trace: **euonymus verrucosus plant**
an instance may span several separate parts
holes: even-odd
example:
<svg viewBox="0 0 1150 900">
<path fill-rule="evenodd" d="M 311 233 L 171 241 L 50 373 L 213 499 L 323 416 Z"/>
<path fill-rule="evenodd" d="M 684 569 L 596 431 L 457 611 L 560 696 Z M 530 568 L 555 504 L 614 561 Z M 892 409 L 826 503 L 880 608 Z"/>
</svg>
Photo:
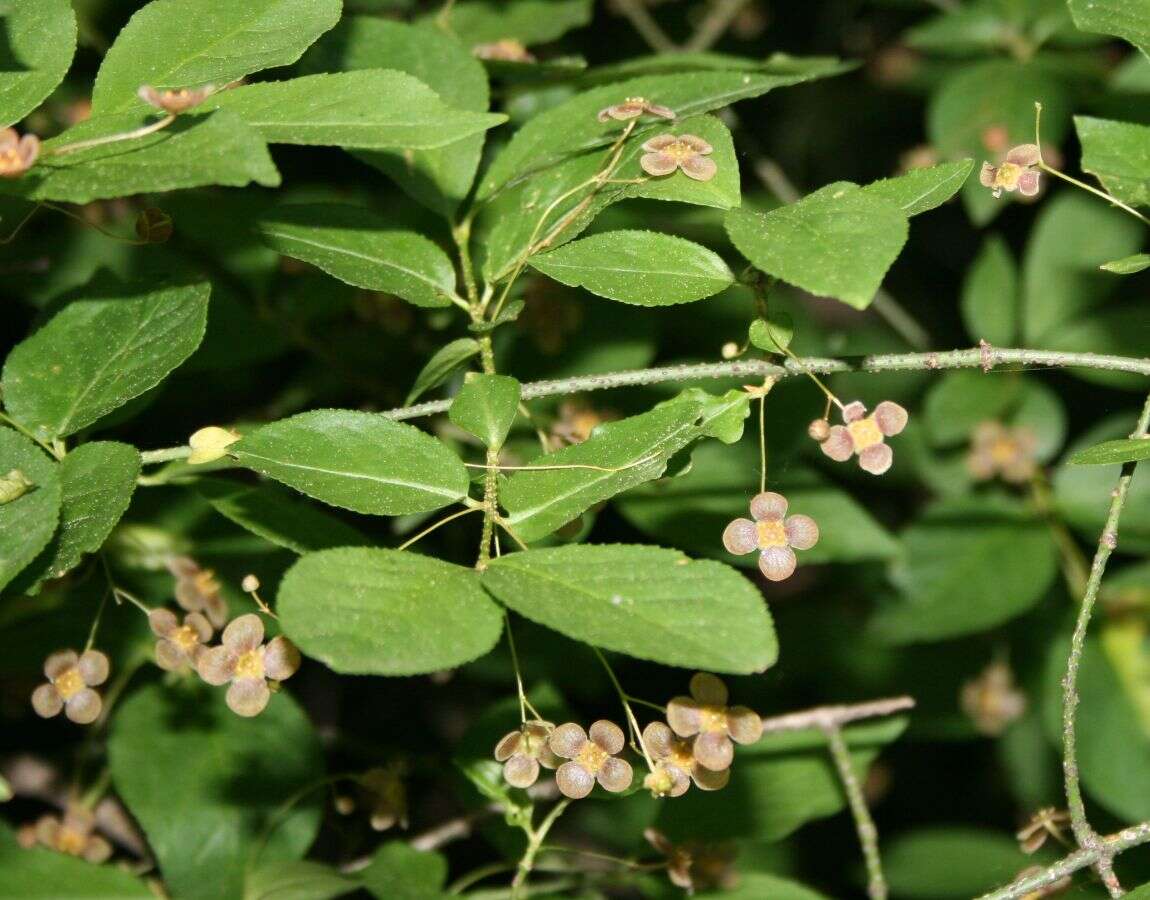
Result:
<svg viewBox="0 0 1150 900">
<path fill-rule="evenodd" d="M 1013 0 L 855 5 L 559 0 L 460 0 L 443 5 L 331 0 L 12 0 L 0 5 L 0 202 L 5 297 L 0 464 L 0 638 L 4 709 L 0 896 L 237 897 L 647 896 L 687 890 L 753 898 L 938 897 L 1118 896 L 1150 875 L 1131 848 L 1150 841 L 1150 569 L 1131 561 L 1104 583 L 1108 558 L 1150 548 L 1150 492 L 1133 471 L 1150 453 L 1149 412 L 1127 398 L 1147 391 L 1146 232 L 1150 185 L 1150 5 L 1146 0 Z M 871 805 L 894 834 L 881 855 Z M 927 94 L 922 144 L 915 95 Z"/>
</svg>

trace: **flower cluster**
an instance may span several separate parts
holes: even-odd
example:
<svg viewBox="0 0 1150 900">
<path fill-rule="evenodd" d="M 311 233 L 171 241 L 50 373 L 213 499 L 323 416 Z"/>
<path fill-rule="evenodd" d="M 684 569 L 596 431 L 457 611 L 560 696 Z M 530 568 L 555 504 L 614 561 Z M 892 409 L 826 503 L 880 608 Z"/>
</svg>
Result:
<svg viewBox="0 0 1150 900">
<path fill-rule="evenodd" d="M 34 711 L 43 718 L 51 718 L 63 711 L 68 719 L 78 724 L 90 724 L 100 716 L 103 704 L 100 694 L 93 689 L 107 681 L 110 669 L 108 657 L 102 652 L 89 649 L 78 655 L 74 650 L 64 650 L 53 653 L 45 661 L 43 672 L 48 681 L 35 689 L 31 700 Z"/>
<path fill-rule="evenodd" d="M 1037 470 L 1036 450 L 1037 446 L 1037 437 L 1031 429 L 1024 427 L 1010 428 L 997 421 L 984 421 L 977 426 L 973 434 L 970 452 L 967 458 L 967 469 L 976 480 L 983 481 L 998 477 L 1009 483 L 1023 484 L 1031 480 Z"/>
<path fill-rule="evenodd" d="M 843 425 L 829 426 L 825 419 L 813 421 L 808 430 L 811 437 L 818 441 L 824 454 L 833 460 L 843 462 L 858 454 L 860 468 L 872 474 L 881 475 L 889 469 L 893 460 L 893 453 L 884 438 L 899 434 L 907 425 L 908 413 L 901 405 L 886 400 L 878 404 L 873 413 L 867 415 L 865 406 L 859 400 L 842 407 Z"/>
<path fill-rule="evenodd" d="M 41 846 L 65 854 L 81 858 L 91 863 L 103 863 L 112 855 L 113 849 L 108 841 L 94 833 L 95 819 L 90 809 L 76 805 L 69 805 L 62 816 L 44 815 L 35 822 L 21 827 L 17 834 L 18 843 L 26 849 Z"/>
<path fill-rule="evenodd" d="M 774 492 L 762 492 L 750 501 L 750 511 L 754 521 L 743 518 L 736 519 L 727 525 L 722 537 L 724 547 L 730 552 L 739 556 L 759 550 L 759 567 L 764 576 L 771 581 L 783 581 L 793 574 L 797 562 L 794 549 L 805 550 L 814 546 L 819 538 L 819 527 L 811 517 L 804 515 L 792 515 L 784 519 L 790 502 L 782 495 Z"/>
<path fill-rule="evenodd" d="M 1041 163 L 1041 154 L 1038 146 L 1034 144 L 1024 144 L 1015 147 L 1008 151 L 1005 161 L 998 166 L 994 166 L 988 162 L 984 162 L 980 174 L 980 184 L 991 189 L 994 198 L 1000 198 L 1003 191 L 1012 192 L 1017 191 L 1025 196 L 1035 196 L 1040 188 L 1040 170 L 1035 167 Z"/>
</svg>

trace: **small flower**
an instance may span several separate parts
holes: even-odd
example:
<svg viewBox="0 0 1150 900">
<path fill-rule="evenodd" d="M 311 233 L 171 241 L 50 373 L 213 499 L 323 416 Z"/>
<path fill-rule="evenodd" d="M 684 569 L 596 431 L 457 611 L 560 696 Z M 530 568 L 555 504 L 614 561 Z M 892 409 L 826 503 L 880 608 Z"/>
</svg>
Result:
<svg viewBox="0 0 1150 900">
<path fill-rule="evenodd" d="M 1019 484 L 1029 482 L 1037 470 L 1036 450 L 1037 438 L 1031 429 L 1024 427 L 1009 428 L 996 421 L 984 421 L 977 426 L 973 435 L 971 449 L 967 459 L 967 469 L 976 480 L 985 481 L 997 476 L 1008 482 Z"/>
<path fill-rule="evenodd" d="M 650 139 L 641 146 L 647 152 L 640 158 L 640 167 L 651 176 L 663 176 L 671 174 L 678 168 L 687 176 L 698 181 L 710 181 L 717 172 L 716 162 L 706 157 L 713 152 L 713 147 L 706 141 L 696 136 L 687 134 L 678 136 L 667 133 Z"/>
<path fill-rule="evenodd" d="M 845 406 L 841 411 L 845 425 L 829 427 L 828 436 L 819 443 L 823 453 L 835 461 L 846 461 L 853 454 L 858 454 L 860 468 L 872 474 L 881 475 L 889 469 L 893 460 L 892 450 L 884 442 L 885 437 L 897 435 L 905 428 L 909 415 L 903 407 L 890 401 L 880 402 L 871 415 L 866 416 L 866 407 L 858 400 Z"/>
<path fill-rule="evenodd" d="M 743 518 L 735 519 L 726 526 L 722 537 L 724 548 L 737 556 L 759 550 L 759 569 L 767 579 L 778 582 L 787 579 L 793 574 L 797 562 L 794 549 L 805 550 L 814 546 L 819 538 L 819 530 L 816 522 L 810 517 L 802 514 L 784 517 L 789 505 L 786 498 L 776 492 L 763 492 L 751 499 L 750 508 L 754 521 Z"/>
<path fill-rule="evenodd" d="M 808 435 L 817 442 L 825 441 L 829 437 L 830 431 L 830 426 L 826 419 L 815 419 L 808 425 Z"/>
<path fill-rule="evenodd" d="M 40 152 L 40 140 L 35 134 L 27 134 L 20 136 L 13 128 L 0 129 L 0 178 L 17 178 L 32 168 Z"/>
<path fill-rule="evenodd" d="M 193 89 L 186 88 L 159 90 L 149 85 L 142 85 L 137 92 L 138 96 L 146 103 L 171 115 L 178 115 L 200 104 L 215 91 L 214 86 L 208 85 Z"/>
<path fill-rule="evenodd" d="M 61 853 L 81 858 L 93 864 L 104 863 L 111 855 L 114 849 L 108 841 L 94 833 L 95 818 L 88 809 L 75 805 L 68 805 L 62 818 L 54 815 L 44 815 L 34 823 L 23 826 L 17 834 L 18 843 L 26 849 L 39 845 Z"/>
<path fill-rule="evenodd" d="M 549 737 L 549 749 L 557 756 L 569 760 L 558 767 L 555 781 L 561 793 L 573 799 L 582 799 L 590 793 L 596 781 L 607 791 L 615 793 L 625 790 L 631 785 L 633 777 L 632 766 L 616 756 L 625 746 L 624 732 L 614 723 L 600 719 L 590 726 L 589 735 L 577 723 L 567 723 L 556 727 Z"/>
<path fill-rule="evenodd" d="M 287 679 L 296 672 L 300 664 L 300 655 L 293 643 L 279 635 L 264 646 L 264 625 L 256 614 L 246 614 L 235 619 L 224 629 L 221 645 L 205 650 L 197 659 L 197 670 L 204 681 L 212 685 L 230 684 L 226 699 L 227 705 L 238 715 L 249 717 L 257 715 L 267 706 L 271 691 L 267 681 L 279 682 Z"/>
<path fill-rule="evenodd" d="M 977 678 L 965 682 L 961 690 L 960 705 L 966 716 L 972 721 L 979 733 L 992 737 L 999 736 L 1026 711 L 1027 696 L 1016 688 L 1011 670 L 1005 662 L 996 660 L 990 663 Z"/>
<path fill-rule="evenodd" d="M 733 741 L 743 744 L 755 743 L 762 735 L 762 720 L 755 712 L 744 706 L 727 707 L 728 690 L 720 679 L 710 673 L 696 673 L 690 680 L 690 697 L 680 696 L 673 698 L 667 706 L 667 723 L 678 736 L 686 738 L 696 736 L 692 748 L 694 758 L 704 767 L 718 773 L 729 768 L 733 759 Z"/>
<path fill-rule="evenodd" d="M 623 103 L 609 106 L 599 111 L 597 117 L 599 122 L 604 123 L 611 120 L 625 121 L 637 118 L 645 114 L 651 115 L 666 119 L 675 119 L 675 112 L 666 106 L 651 103 L 642 97 L 627 97 Z"/>
<path fill-rule="evenodd" d="M 503 764 L 504 779 L 513 787 L 526 788 L 535 783 L 540 773 L 540 766 L 549 769 L 557 769 L 562 762 L 549 747 L 548 740 L 555 727 L 550 723 L 541 721 L 529 721 L 517 730 L 507 733 L 497 744 L 494 751 L 494 758 Z"/>
<path fill-rule="evenodd" d="M 0 478 L 0 505 L 15 501 L 27 493 L 34 487 L 34 483 L 19 469 L 12 469 L 7 474 Z"/>
<path fill-rule="evenodd" d="M 213 570 L 201 568 L 194 560 L 186 556 L 170 556 L 165 559 L 165 565 L 176 579 L 174 595 L 179 605 L 188 612 L 202 612 L 214 628 L 221 628 L 228 620 L 228 606 L 221 594 L 221 588 Z"/>
<path fill-rule="evenodd" d="M 559 418 L 551 425 L 550 435 L 554 441 L 563 445 L 579 444 L 588 439 L 596 428 L 603 423 L 616 420 L 619 416 L 611 410 L 598 410 L 580 400 L 564 400 L 560 405 L 558 411 Z"/>
<path fill-rule="evenodd" d="M 983 186 L 991 188 L 994 198 L 1000 198 L 1003 190 L 1010 192 L 1018 191 L 1025 196 L 1033 196 L 1038 193 L 1040 186 L 1040 170 L 1033 168 L 1042 160 L 1038 146 L 1034 144 L 1023 144 L 1013 148 L 1007 153 L 1005 161 L 996 167 L 984 161 L 980 174 L 980 182 Z"/>
<path fill-rule="evenodd" d="M 691 742 L 677 737 L 668 725 L 662 722 L 655 721 L 648 724 L 643 732 L 643 743 L 655 763 L 655 770 L 645 777 L 644 786 L 657 796 L 678 797 L 687 791 L 692 781 L 702 790 L 709 791 L 724 788 L 729 780 L 729 768 L 716 772 L 704 767 L 695 759 Z"/>
<path fill-rule="evenodd" d="M 167 671 L 180 671 L 194 666 L 213 635 L 213 628 L 205 616 L 197 612 L 186 614 L 182 626 L 176 616 L 169 609 L 152 609 L 148 616 L 149 624 L 154 634 L 159 638 L 154 647 L 154 658 L 157 665 Z"/>
<path fill-rule="evenodd" d="M 191 435 L 188 442 L 191 452 L 187 458 L 188 464 L 195 465 L 215 461 L 227 455 L 227 448 L 241 439 L 241 435 L 236 431 L 215 426 L 209 426 L 198 430 Z"/>
<path fill-rule="evenodd" d="M 725 890 L 736 887 L 738 876 L 734 869 L 735 847 L 723 844 L 708 845 L 692 841 L 681 844 L 674 844 L 662 833 L 652 827 L 644 830 L 644 836 L 653 848 L 667 859 L 667 870 L 669 881 L 693 895 L 694 891 Z"/>
<path fill-rule="evenodd" d="M 43 670 L 49 682 L 41 685 L 32 693 L 32 705 L 37 714 L 45 718 L 54 717 L 63 710 L 67 718 L 78 724 L 89 724 L 98 718 L 102 709 L 101 695 L 91 688 L 102 684 L 107 680 L 110 667 L 108 657 L 100 651 L 88 650 L 78 655 L 74 650 L 63 650 L 50 655 L 45 662 Z"/>
<path fill-rule="evenodd" d="M 472 54 L 477 58 L 482 60 L 524 63 L 536 63 L 536 58 L 520 41 L 510 38 L 505 38 L 493 42 L 476 45 L 472 49 Z"/>
<path fill-rule="evenodd" d="M 406 829 L 408 825 L 407 802 L 406 790 L 402 777 L 406 772 L 406 766 L 400 762 L 391 762 L 387 766 L 371 768 L 357 778 L 361 804 L 369 809 L 369 823 L 373 830 L 381 832 L 396 826 Z"/>
<path fill-rule="evenodd" d="M 1052 837 L 1061 844 L 1069 845 L 1063 828 L 1070 820 L 1068 813 L 1052 807 L 1046 807 L 1037 811 L 1023 828 L 1017 832 L 1016 837 L 1024 853 L 1033 854 L 1043 845 L 1048 837 Z"/>
<path fill-rule="evenodd" d="M 163 210 L 156 207 L 149 207 L 140 211 L 137 217 L 135 228 L 138 238 L 142 241 L 149 243 L 164 243 L 171 238 L 173 231 L 173 221 L 171 216 Z"/>
</svg>

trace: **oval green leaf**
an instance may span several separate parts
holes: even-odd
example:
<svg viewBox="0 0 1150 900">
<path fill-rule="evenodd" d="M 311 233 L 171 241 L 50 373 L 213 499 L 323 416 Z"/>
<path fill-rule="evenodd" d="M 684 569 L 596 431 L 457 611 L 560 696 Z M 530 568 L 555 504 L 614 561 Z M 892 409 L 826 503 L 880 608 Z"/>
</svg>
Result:
<svg viewBox="0 0 1150 900">
<path fill-rule="evenodd" d="M 32 486 L 20 496 L 0 504 L 0 589 L 6 585 L 45 548 L 56 529 L 61 503 L 61 490 L 57 466 L 32 441 L 10 428 L 0 427 L 0 478 L 6 478 L 12 470 L 17 470 Z"/>
<path fill-rule="evenodd" d="M 466 380 L 449 409 L 449 418 L 453 423 L 481 440 L 487 448 L 496 450 L 501 447 L 515 419 L 521 394 L 521 384 L 509 376 L 473 373 Z"/>
<path fill-rule="evenodd" d="M 63 79 L 71 63 L 76 46 L 77 30 L 76 19 L 69 0 L 11 0 L 4 8 L 4 39 L 0 44 L 0 127 L 6 127 L 22 119 L 42 102 Z"/>
<path fill-rule="evenodd" d="M 1067 461 L 1074 465 L 1106 465 L 1140 461 L 1150 458 L 1150 438 L 1128 438 L 1102 442 L 1076 452 Z"/>
</svg>

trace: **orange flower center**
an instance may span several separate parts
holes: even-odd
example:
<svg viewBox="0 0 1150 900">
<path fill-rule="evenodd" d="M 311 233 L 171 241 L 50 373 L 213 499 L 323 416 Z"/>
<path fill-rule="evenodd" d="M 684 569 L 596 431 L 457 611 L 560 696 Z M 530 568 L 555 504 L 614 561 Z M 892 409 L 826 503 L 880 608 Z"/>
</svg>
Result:
<svg viewBox="0 0 1150 900">
<path fill-rule="evenodd" d="M 190 654 L 196 647 L 199 643 L 199 635 L 190 625 L 185 625 L 176 629 L 170 634 L 169 639 L 176 645 L 186 654 Z"/>
<path fill-rule="evenodd" d="M 670 157 L 678 163 L 691 159 L 698 155 L 699 151 L 688 143 L 683 141 L 676 141 L 663 148 L 660 152 Z"/>
<path fill-rule="evenodd" d="M 66 825 L 59 830 L 55 843 L 57 851 L 79 857 L 87 847 L 89 840 L 87 835 Z"/>
<path fill-rule="evenodd" d="M 700 710 L 700 730 L 703 732 L 725 732 L 727 728 L 727 711 L 725 707 L 711 706 L 703 706 Z"/>
<path fill-rule="evenodd" d="M 1019 448 L 1017 442 L 1010 438 L 998 438 L 992 445 L 990 449 L 990 456 L 995 463 L 1001 466 L 1013 462 L 1019 454 Z"/>
<path fill-rule="evenodd" d="M 243 653 L 236 662 L 235 673 L 235 678 L 251 678 L 260 679 L 265 677 L 265 671 L 262 646 L 253 650 Z"/>
<path fill-rule="evenodd" d="M 593 774 L 597 774 L 610 756 L 593 741 L 588 740 L 579 751 L 575 760 Z"/>
<path fill-rule="evenodd" d="M 665 759 L 665 763 L 676 767 L 685 772 L 690 772 L 694 765 L 694 759 L 691 747 L 688 742 L 676 740 L 672 746 L 671 751 Z"/>
<path fill-rule="evenodd" d="M 848 424 L 847 428 L 852 438 L 855 450 L 859 453 L 869 447 L 883 442 L 883 435 L 873 417 L 869 416 Z"/>
<path fill-rule="evenodd" d="M 1011 189 L 1017 185 L 1019 179 L 1025 170 L 1025 168 L 1016 164 L 1008 162 L 1003 162 L 999 167 L 995 175 L 994 182 L 995 186 Z"/>
<path fill-rule="evenodd" d="M 79 671 L 75 666 L 66 670 L 53 681 L 54 686 L 62 698 L 66 701 L 72 698 L 86 687 L 83 679 Z"/>
<path fill-rule="evenodd" d="M 757 543 L 760 550 L 776 547 L 784 547 L 788 545 L 784 523 L 778 520 L 773 521 L 760 521 L 756 523 Z"/>
<path fill-rule="evenodd" d="M 18 145 L 11 148 L 0 152 L 0 172 L 10 173 L 23 171 L 26 167 L 25 161 L 19 150 Z"/>
</svg>

